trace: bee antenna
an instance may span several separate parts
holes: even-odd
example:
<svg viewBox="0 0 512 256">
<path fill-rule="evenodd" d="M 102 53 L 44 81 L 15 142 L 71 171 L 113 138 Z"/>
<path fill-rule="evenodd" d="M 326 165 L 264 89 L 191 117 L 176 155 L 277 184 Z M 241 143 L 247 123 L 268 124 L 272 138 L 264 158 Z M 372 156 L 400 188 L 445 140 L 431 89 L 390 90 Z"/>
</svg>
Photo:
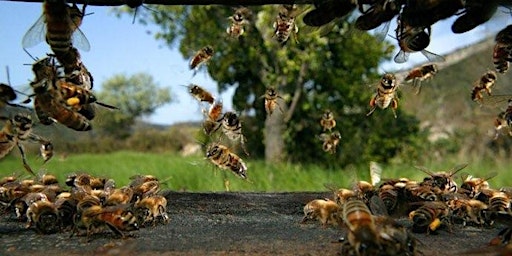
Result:
<svg viewBox="0 0 512 256">
<path fill-rule="evenodd" d="M 136 18 L 137 12 L 139 8 L 140 7 L 136 7 L 134 13 L 133 17 L 132 24 L 134 24 Z"/>
<path fill-rule="evenodd" d="M 23 48 L 24 52 L 34 61 L 37 61 L 38 59 L 33 57 L 27 50 L 26 48 Z"/>
</svg>

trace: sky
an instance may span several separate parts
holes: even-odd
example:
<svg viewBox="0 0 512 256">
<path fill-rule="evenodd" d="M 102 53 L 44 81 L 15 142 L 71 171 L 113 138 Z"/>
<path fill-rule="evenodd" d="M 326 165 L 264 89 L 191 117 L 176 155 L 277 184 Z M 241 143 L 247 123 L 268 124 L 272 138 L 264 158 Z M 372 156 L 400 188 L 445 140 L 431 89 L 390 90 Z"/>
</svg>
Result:
<svg viewBox="0 0 512 256">
<path fill-rule="evenodd" d="M 190 121 L 198 121 L 203 118 L 199 105 L 188 93 L 184 85 L 195 83 L 218 95 L 216 83 L 207 74 L 203 69 L 194 76 L 188 68 L 188 60 L 184 59 L 178 51 L 177 47 L 171 48 L 161 41 L 157 41 L 148 31 L 157 31 L 157 26 L 144 26 L 136 23 L 132 24 L 132 16 L 124 15 L 119 18 L 113 13 L 110 7 L 102 7 L 88 6 L 86 12 L 94 14 L 86 16 L 80 28 L 90 42 L 91 48 L 88 52 L 80 51 L 84 63 L 94 78 L 94 88 L 99 89 L 104 81 L 116 74 L 124 74 L 129 75 L 140 72 L 150 73 L 158 85 L 169 88 L 175 101 L 160 108 L 145 120 L 158 124 L 171 124 Z M 5 67 L 9 66 L 11 85 L 21 91 L 30 92 L 29 82 L 33 77 L 31 66 L 25 64 L 32 64 L 33 60 L 23 51 L 21 44 L 23 36 L 42 14 L 42 3 L 35 3 L 0 1 L 0 82 L 7 82 Z M 440 22 L 434 25 L 432 35 L 432 41 L 427 50 L 441 55 L 493 35 L 510 22 L 510 16 L 499 10 L 495 18 L 495 22 L 480 26 L 470 32 L 455 36 L 450 30 L 453 19 Z M 401 69 L 427 61 L 420 53 L 413 53 L 406 64 L 398 65 L 391 62 L 385 63 L 381 66 L 382 70 L 389 71 Z M 51 51 L 49 47 L 44 41 L 36 46 L 28 49 L 33 57 L 42 58 Z M 231 96 L 234 90 L 230 90 L 220 95 L 227 110 L 232 108 Z M 388 34 L 394 34 L 394 21 L 390 27 Z M 391 40 L 396 45 L 393 38 L 389 37 L 385 40 Z M 142 8 L 138 11 L 146 11 Z"/>
</svg>

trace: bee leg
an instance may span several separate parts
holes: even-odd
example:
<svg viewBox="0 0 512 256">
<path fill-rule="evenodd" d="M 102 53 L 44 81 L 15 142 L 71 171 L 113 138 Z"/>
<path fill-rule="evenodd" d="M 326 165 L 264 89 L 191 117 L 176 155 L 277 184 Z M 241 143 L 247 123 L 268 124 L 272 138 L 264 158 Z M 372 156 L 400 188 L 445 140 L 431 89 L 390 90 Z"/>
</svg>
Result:
<svg viewBox="0 0 512 256">
<path fill-rule="evenodd" d="M 122 238 L 125 238 L 125 236 L 118 228 L 111 224 L 107 222 L 106 225 L 107 223 L 107 225 L 114 233 Z"/>
<path fill-rule="evenodd" d="M 24 168 L 30 173 L 34 176 L 36 176 L 36 175 L 28 164 L 27 161 L 23 146 L 21 144 L 17 143 L 17 146 L 19 150 L 22 157 L 22 160 Z"/>
<path fill-rule="evenodd" d="M 397 118 L 396 109 L 397 111 L 398 106 L 398 102 L 395 97 L 392 101 L 392 110 L 395 118 Z"/>
<path fill-rule="evenodd" d="M 365 115 L 368 116 L 369 116 L 375 111 L 376 107 L 376 98 L 375 96 L 370 100 L 369 104 L 371 108 L 369 112 Z"/>
</svg>

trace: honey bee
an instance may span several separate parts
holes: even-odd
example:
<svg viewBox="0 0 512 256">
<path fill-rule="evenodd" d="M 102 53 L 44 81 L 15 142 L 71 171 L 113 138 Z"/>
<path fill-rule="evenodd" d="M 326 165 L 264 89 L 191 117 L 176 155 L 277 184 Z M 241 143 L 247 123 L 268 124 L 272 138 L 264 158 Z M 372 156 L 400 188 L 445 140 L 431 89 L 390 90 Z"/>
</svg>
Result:
<svg viewBox="0 0 512 256">
<path fill-rule="evenodd" d="M 212 47 L 210 46 L 205 46 L 197 52 L 195 54 L 192 58 L 189 64 L 190 69 L 195 71 L 194 72 L 194 76 L 199 66 L 207 62 L 213 57 L 214 51 Z"/>
<path fill-rule="evenodd" d="M 220 101 L 215 101 L 210 107 L 208 111 L 203 110 L 203 112 L 206 117 L 205 121 L 203 123 L 203 129 L 206 135 L 210 135 L 217 131 L 221 126 L 222 124 L 221 122 L 223 118 L 222 111 L 223 103 Z"/>
<path fill-rule="evenodd" d="M 493 61 L 496 70 L 500 73 L 504 73 L 508 71 L 509 67 L 509 63 L 512 59 L 512 52 L 511 48 L 512 44 L 512 25 L 510 25 L 498 32 L 495 38 L 496 43 L 494 47 L 493 54 Z"/>
<path fill-rule="evenodd" d="M 90 45 L 87 39 L 83 33 L 79 28 L 81 24 L 85 7 L 80 11 L 77 5 L 70 6 L 63 0 L 46 0 L 43 4 L 43 14 L 36 22 L 26 33 L 23 38 L 22 42 L 23 48 L 29 48 L 34 46 L 44 40 L 48 43 L 58 59 L 70 50 L 71 45 L 77 46 L 83 50 L 87 51 L 90 49 Z"/>
<path fill-rule="evenodd" d="M 471 224 L 482 225 L 486 223 L 486 219 L 483 213 L 488 207 L 485 203 L 475 199 L 453 199 L 449 201 L 448 200 L 447 204 L 451 211 L 452 215 L 452 219 L 460 220 L 464 226 Z"/>
<path fill-rule="evenodd" d="M 336 121 L 334 117 L 334 114 L 329 110 L 325 110 L 320 121 L 320 125 L 322 126 L 324 132 L 328 130 L 330 132 L 336 125 Z"/>
<path fill-rule="evenodd" d="M 215 99 L 212 94 L 203 88 L 198 85 L 193 84 L 189 84 L 191 85 L 187 86 L 189 93 L 196 99 L 200 102 L 206 102 L 210 104 L 214 104 Z"/>
<path fill-rule="evenodd" d="M 457 192 L 457 186 L 456 182 L 452 178 L 456 173 L 465 168 L 469 164 L 459 164 L 450 170 L 446 172 L 440 172 L 434 173 L 428 169 L 420 166 L 416 166 L 416 168 L 424 172 L 430 176 L 425 178 L 424 179 L 420 186 L 425 185 L 439 188 L 441 191 L 454 193 Z"/>
<path fill-rule="evenodd" d="M 421 207 L 416 210 L 410 212 L 409 217 L 413 222 L 413 232 L 427 232 L 427 233 L 436 231 L 440 226 L 444 224 L 449 226 L 450 224 L 449 220 L 450 214 L 450 210 L 447 205 L 443 202 L 423 202 Z"/>
<path fill-rule="evenodd" d="M 297 38 L 298 28 L 295 22 L 296 15 L 298 10 L 296 5 L 292 4 L 293 5 L 282 5 L 279 7 L 279 11 L 276 19 L 273 24 L 274 31 L 274 35 L 278 43 L 284 46 L 292 34 L 296 42 L 298 42 Z"/>
<path fill-rule="evenodd" d="M 489 189 L 489 185 L 488 180 L 496 176 L 497 174 L 496 172 L 492 172 L 485 177 L 484 178 L 480 178 L 474 177 L 470 175 L 463 176 L 463 182 L 460 187 L 462 193 L 467 194 L 470 198 L 474 198 L 482 189 Z"/>
<path fill-rule="evenodd" d="M 67 192 L 63 192 L 58 195 L 56 199 L 54 204 L 58 212 L 58 215 L 61 222 L 62 228 L 66 228 L 74 226 L 73 225 L 73 218 L 77 212 L 77 201 L 71 197 L 71 193 Z"/>
<path fill-rule="evenodd" d="M 417 87 L 416 95 L 417 94 L 419 94 L 421 89 L 421 82 L 434 77 L 438 71 L 437 66 L 436 64 L 425 64 L 420 67 L 412 69 L 408 74 L 404 80 L 405 82 L 409 82 L 411 81 L 413 82 L 413 86 Z"/>
<path fill-rule="evenodd" d="M 500 191 L 491 190 L 488 206 L 489 206 L 489 211 L 498 213 L 503 212 L 510 212 L 511 201 L 510 197 L 507 193 Z"/>
<path fill-rule="evenodd" d="M 213 143 L 208 146 L 206 152 L 206 157 L 215 165 L 221 169 L 230 170 L 236 175 L 243 179 L 247 179 L 247 166 L 239 156 L 229 150 L 229 148 L 221 144 L 217 143 Z"/>
<path fill-rule="evenodd" d="M 433 25 L 437 22 L 444 19 L 448 18 L 456 14 L 460 10 L 464 8 L 465 1 L 459 0 L 431 0 L 427 1 L 408 1 L 403 8 L 401 13 L 402 19 L 407 20 L 407 23 L 415 27 L 427 27 Z"/>
<path fill-rule="evenodd" d="M 355 251 L 356 255 L 377 255 L 381 246 L 380 245 L 380 240 L 377 231 L 374 218 L 365 203 L 359 200 L 350 200 L 343 205 L 342 215 L 344 222 L 348 228 L 348 245 Z"/>
<path fill-rule="evenodd" d="M 249 155 L 245 147 L 245 143 L 246 139 L 244 135 L 242 133 L 242 129 L 241 122 L 237 114 L 233 112 L 227 112 L 223 115 L 222 122 L 222 129 L 224 134 L 232 141 L 239 141 L 241 146 L 244 151 L 245 155 Z"/>
<path fill-rule="evenodd" d="M 403 63 L 407 61 L 408 57 L 411 52 L 421 52 L 429 61 L 434 62 L 439 62 L 444 61 L 443 57 L 433 53 L 424 49 L 430 44 L 431 26 L 423 27 L 414 27 L 408 24 L 403 20 L 399 16 L 398 21 L 398 25 L 396 31 L 396 36 L 400 49 L 400 50 L 394 58 L 395 63 Z"/>
<path fill-rule="evenodd" d="M 139 229 L 136 217 L 134 216 L 132 212 L 127 210 L 125 205 L 104 207 L 97 204 L 86 209 L 77 216 L 75 227 L 85 228 L 87 231 L 87 238 L 89 239 L 96 227 L 106 226 L 117 235 L 121 237 L 126 237 L 122 231 L 131 231 Z"/>
<path fill-rule="evenodd" d="M 28 228 L 35 224 L 36 230 L 41 233 L 46 234 L 52 234 L 58 232 L 60 229 L 60 220 L 59 216 L 58 211 L 54 203 L 48 201 L 42 200 L 31 203 L 28 208 L 26 213 L 28 221 L 27 228 Z"/>
<path fill-rule="evenodd" d="M 31 174 L 35 176 L 35 174 L 30 167 L 27 162 L 25 153 L 23 145 L 21 142 L 27 141 L 44 144 L 48 143 L 48 140 L 32 132 L 33 124 L 32 119 L 27 115 L 19 114 L 15 114 L 13 118 L 8 118 L 4 117 L 1 119 L 6 120 L 6 123 L 0 132 L 0 158 L 4 157 L 9 153 L 10 153 L 15 146 L 19 149 L 21 155 L 24 168 Z"/>
<path fill-rule="evenodd" d="M 474 86 L 472 90 L 471 97 L 473 101 L 482 101 L 483 98 L 482 91 L 484 91 L 490 96 L 491 96 L 492 88 L 497 80 L 497 76 L 496 72 L 492 71 L 488 71 L 482 75 L 478 81 L 476 81 Z"/>
<path fill-rule="evenodd" d="M 278 99 L 283 99 L 278 93 L 276 89 L 273 87 L 268 87 L 266 90 L 265 94 L 260 97 L 260 98 L 264 98 L 264 103 L 266 112 L 268 116 L 272 115 L 277 106 L 281 113 L 285 113 L 284 112 L 280 105 L 278 101 Z"/>
<path fill-rule="evenodd" d="M 316 199 L 309 202 L 305 205 L 303 210 L 304 212 L 304 216 L 301 223 L 305 223 L 309 220 L 319 220 L 325 228 L 329 224 L 337 225 L 341 224 L 341 220 L 339 215 L 340 207 L 336 202 L 329 199 Z"/>
<path fill-rule="evenodd" d="M 496 11 L 498 7 L 498 1 L 468 0 L 470 1 L 465 1 L 463 14 L 456 19 L 452 25 L 451 29 L 453 33 L 464 33 L 471 30 L 480 25 L 486 22 L 493 16 Z"/>
<path fill-rule="evenodd" d="M 508 115 L 506 111 L 501 111 L 497 116 L 494 121 L 495 133 L 494 140 L 497 140 L 500 134 L 500 131 L 503 129 L 508 129 L 508 132 L 509 136 L 512 136 L 512 131 L 507 120 L 507 117 L 510 121 L 510 112 Z M 508 106 L 511 107 L 512 107 L 512 106 Z"/>
<path fill-rule="evenodd" d="M 93 78 L 91 73 L 87 69 L 81 60 L 80 54 L 75 47 L 71 46 L 69 50 L 64 54 L 57 56 L 56 54 L 57 59 L 64 69 L 65 77 L 65 82 L 70 82 L 74 84 L 79 85 L 85 89 L 90 90 L 93 88 Z"/>
<path fill-rule="evenodd" d="M 90 104 L 94 103 L 100 106 L 111 109 L 118 109 L 117 107 L 113 106 L 97 101 L 96 97 L 91 90 L 79 85 L 60 79 L 56 81 L 56 86 L 59 91 L 59 94 L 62 98 L 66 105 L 74 109 L 88 119 L 91 120 L 94 118 L 95 114 L 94 108 Z"/>
<path fill-rule="evenodd" d="M 387 108 L 391 105 L 395 119 L 396 117 L 397 119 L 396 110 L 398 107 L 398 102 L 396 94 L 399 84 L 397 83 L 395 75 L 390 73 L 387 73 L 382 76 L 378 85 L 377 84 L 377 89 L 369 104 L 371 108 L 367 115 L 370 116 L 375 110 L 377 106 L 383 109 Z"/>
<path fill-rule="evenodd" d="M 359 3 L 359 10 L 361 11 L 362 15 L 358 17 L 355 23 L 356 28 L 367 31 L 373 29 L 380 27 L 376 34 L 377 40 L 382 41 L 386 36 L 389 29 L 391 19 L 397 15 L 400 11 L 401 7 L 400 1 L 394 0 L 379 0 L 375 1 L 372 1 L 370 8 L 366 10 L 363 10 L 363 5 L 366 3 Z"/>
<path fill-rule="evenodd" d="M 341 135 L 338 131 L 334 131 L 334 132 L 327 134 L 328 133 L 323 133 L 319 135 L 319 139 L 322 140 L 323 144 L 322 145 L 322 149 L 326 152 L 330 154 L 334 154 L 336 153 L 336 149 L 341 139 Z"/>
<path fill-rule="evenodd" d="M 137 217 L 140 226 L 145 226 L 143 225 L 150 224 L 155 225 L 160 218 L 164 224 L 169 222 L 169 217 L 166 211 L 167 203 L 167 199 L 160 195 L 151 195 L 153 196 L 146 197 L 135 203 L 134 208 L 134 212 Z"/>
<path fill-rule="evenodd" d="M 249 23 L 248 19 L 251 14 L 251 12 L 248 8 L 244 7 L 241 7 L 236 9 L 233 15 L 228 18 L 231 22 L 230 26 L 226 28 L 226 32 L 230 37 L 234 38 L 238 38 L 244 34 L 245 30 L 244 26 Z"/>
<path fill-rule="evenodd" d="M 374 216 L 377 231 L 376 231 L 379 236 L 380 245 L 382 249 L 378 255 L 417 255 L 417 250 L 416 246 L 417 242 L 416 238 L 414 238 L 404 226 L 400 224 L 392 218 L 385 216 Z"/>
<path fill-rule="evenodd" d="M 138 176 L 132 177 L 132 181 L 129 185 L 129 186 L 133 191 L 135 201 L 136 200 L 140 200 L 138 199 L 150 196 L 155 195 L 160 191 L 160 182 L 154 176 L 148 175 L 150 176 Z"/>
<path fill-rule="evenodd" d="M 340 1 L 330 0 L 325 1 L 321 1 L 315 2 L 315 9 L 310 11 L 304 15 L 303 20 L 305 24 L 309 26 L 318 27 L 323 26 L 333 21 L 338 18 L 344 17 L 355 9 L 356 5 L 352 1 L 346 0 Z"/>
<path fill-rule="evenodd" d="M 109 191 L 107 196 L 103 205 L 106 206 L 111 206 L 128 204 L 132 201 L 133 195 L 134 193 L 132 189 L 128 187 L 123 187 L 125 188 L 113 189 L 111 190 L 113 191 Z"/>
</svg>

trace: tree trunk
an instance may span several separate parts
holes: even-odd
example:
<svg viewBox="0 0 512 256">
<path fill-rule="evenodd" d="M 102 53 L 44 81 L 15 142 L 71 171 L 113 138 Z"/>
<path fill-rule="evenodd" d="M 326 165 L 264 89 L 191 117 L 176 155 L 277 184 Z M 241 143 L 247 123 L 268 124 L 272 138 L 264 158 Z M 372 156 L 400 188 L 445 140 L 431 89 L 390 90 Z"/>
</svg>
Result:
<svg viewBox="0 0 512 256">
<path fill-rule="evenodd" d="M 264 136 L 265 150 L 265 161 L 268 163 L 277 163 L 283 161 L 285 158 L 285 151 L 283 134 L 285 126 L 284 119 L 284 114 L 278 107 L 271 115 L 267 115 L 265 122 L 265 132 Z M 279 104 L 285 111 L 285 104 L 282 99 L 278 99 Z"/>
</svg>

